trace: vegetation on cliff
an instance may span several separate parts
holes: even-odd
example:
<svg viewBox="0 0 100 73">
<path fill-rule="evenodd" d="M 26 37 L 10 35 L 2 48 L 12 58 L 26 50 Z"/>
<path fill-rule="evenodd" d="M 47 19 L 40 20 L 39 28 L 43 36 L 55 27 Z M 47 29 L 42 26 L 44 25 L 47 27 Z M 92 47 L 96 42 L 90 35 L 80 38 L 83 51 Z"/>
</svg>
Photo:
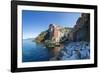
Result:
<svg viewBox="0 0 100 73">
<path fill-rule="evenodd" d="M 47 34 L 47 31 L 44 31 L 40 33 L 34 40 L 35 42 L 40 43 L 44 42 L 46 34 Z"/>
</svg>

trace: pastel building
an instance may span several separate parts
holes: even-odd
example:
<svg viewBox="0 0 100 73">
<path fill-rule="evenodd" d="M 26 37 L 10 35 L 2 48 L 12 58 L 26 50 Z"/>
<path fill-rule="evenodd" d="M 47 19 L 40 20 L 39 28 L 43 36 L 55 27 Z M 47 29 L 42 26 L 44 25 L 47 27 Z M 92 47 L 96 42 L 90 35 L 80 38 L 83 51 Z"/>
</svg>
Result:
<svg viewBox="0 0 100 73">
<path fill-rule="evenodd" d="M 62 27 L 58 25 L 54 24 L 50 24 L 49 27 L 49 32 L 51 40 L 55 41 L 56 42 L 60 42 L 61 37 L 63 33 L 62 31 Z"/>
</svg>

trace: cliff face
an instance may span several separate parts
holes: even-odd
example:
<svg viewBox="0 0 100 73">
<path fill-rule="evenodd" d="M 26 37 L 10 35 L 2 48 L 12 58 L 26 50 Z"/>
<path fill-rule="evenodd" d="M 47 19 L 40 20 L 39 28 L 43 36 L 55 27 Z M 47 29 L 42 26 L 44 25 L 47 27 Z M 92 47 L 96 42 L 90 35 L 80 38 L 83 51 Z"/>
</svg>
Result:
<svg viewBox="0 0 100 73">
<path fill-rule="evenodd" d="M 86 13 L 81 14 L 81 17 L 79 18 L 78 19 L 75 26 L 74 27 L 68 34 L 68 41 L 69 41 L 71 42 L 67 43 L 67 46 L 66 44 L 62 50 L 60 50 L 59 54 L 58 59 L 63 60 L 68 60 L 83 59 L 89 59 L 90 57 L 90 42 L 89 44 L 90 40 L 90 15 Z"/>
<path fill-rule="evenodd" d="M 85 13 L 81 14 L 81 17 L 77 20 L 76 24 L 72 30 L 69 34 L 69 40 L 76 41 L 88 41 L 89 43 L 90 39 L 90 15 Z"/>
<path fill-rule="evenodd" d="M 37 44 L 38 43 L 45 42 L 43 41 L 47 38 L 46 34 L 47 36 L 47 31 L 44 31 L 40 33 L 34 40 Z"/>
</svg>

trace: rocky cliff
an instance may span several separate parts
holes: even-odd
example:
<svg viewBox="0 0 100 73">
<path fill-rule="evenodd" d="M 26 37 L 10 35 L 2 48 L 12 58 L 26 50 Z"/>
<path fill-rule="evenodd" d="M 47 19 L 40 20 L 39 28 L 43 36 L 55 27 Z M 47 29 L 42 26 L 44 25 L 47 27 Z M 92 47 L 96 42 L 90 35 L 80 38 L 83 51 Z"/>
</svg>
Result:
<svg viewBox="0 0 100 73">
<path fill-rule="evenodd" d="M 69 40 L 76 41 L 88 41 L 89 43 L 90 39 L 90 15 L 86 13 L 82 13 L 80 18 L 77 20 L 76 24 L 72 30 L 69 34 Z"/>
<path fill-rule="evenodd" d="M 78 18 L 78 19 L 75 26 L 74 27 L 68 34 L 67 40 L 68 38 L 69 43 L 66 43 L 63 49 L 61 49 L 58 56 L 57 57 L 58 59 L 63 60 L 68 60 L 83 59 L 89 59 L 90 57 L 90 15 L 86 13 L 82 13 L 80 18 Z"/>
</svg>

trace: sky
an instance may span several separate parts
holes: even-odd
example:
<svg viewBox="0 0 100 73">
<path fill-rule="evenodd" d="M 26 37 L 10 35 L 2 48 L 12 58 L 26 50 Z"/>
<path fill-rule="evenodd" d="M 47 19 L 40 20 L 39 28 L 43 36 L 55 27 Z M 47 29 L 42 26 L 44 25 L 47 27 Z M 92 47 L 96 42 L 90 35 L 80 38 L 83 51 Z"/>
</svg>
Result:
<svg viewBox="0 0 100 73">
<path fill-rule="evenodd" d="M 49 25 L 51 24 L 55 24 L 65 27 L 73 27 L 76 23 L 77 19 L 80 17 L 81 13 L 69 12 L 52 12 L 48 11 L 50 12 L 46 11 L 39 11 L 27 10 L 23 10 L 22 13 L 22 19 L 23 33 L 23 39 L 31 38 L 35 38 L 36 37 L 43 31 L 47 30 Z"/>
</svg>

